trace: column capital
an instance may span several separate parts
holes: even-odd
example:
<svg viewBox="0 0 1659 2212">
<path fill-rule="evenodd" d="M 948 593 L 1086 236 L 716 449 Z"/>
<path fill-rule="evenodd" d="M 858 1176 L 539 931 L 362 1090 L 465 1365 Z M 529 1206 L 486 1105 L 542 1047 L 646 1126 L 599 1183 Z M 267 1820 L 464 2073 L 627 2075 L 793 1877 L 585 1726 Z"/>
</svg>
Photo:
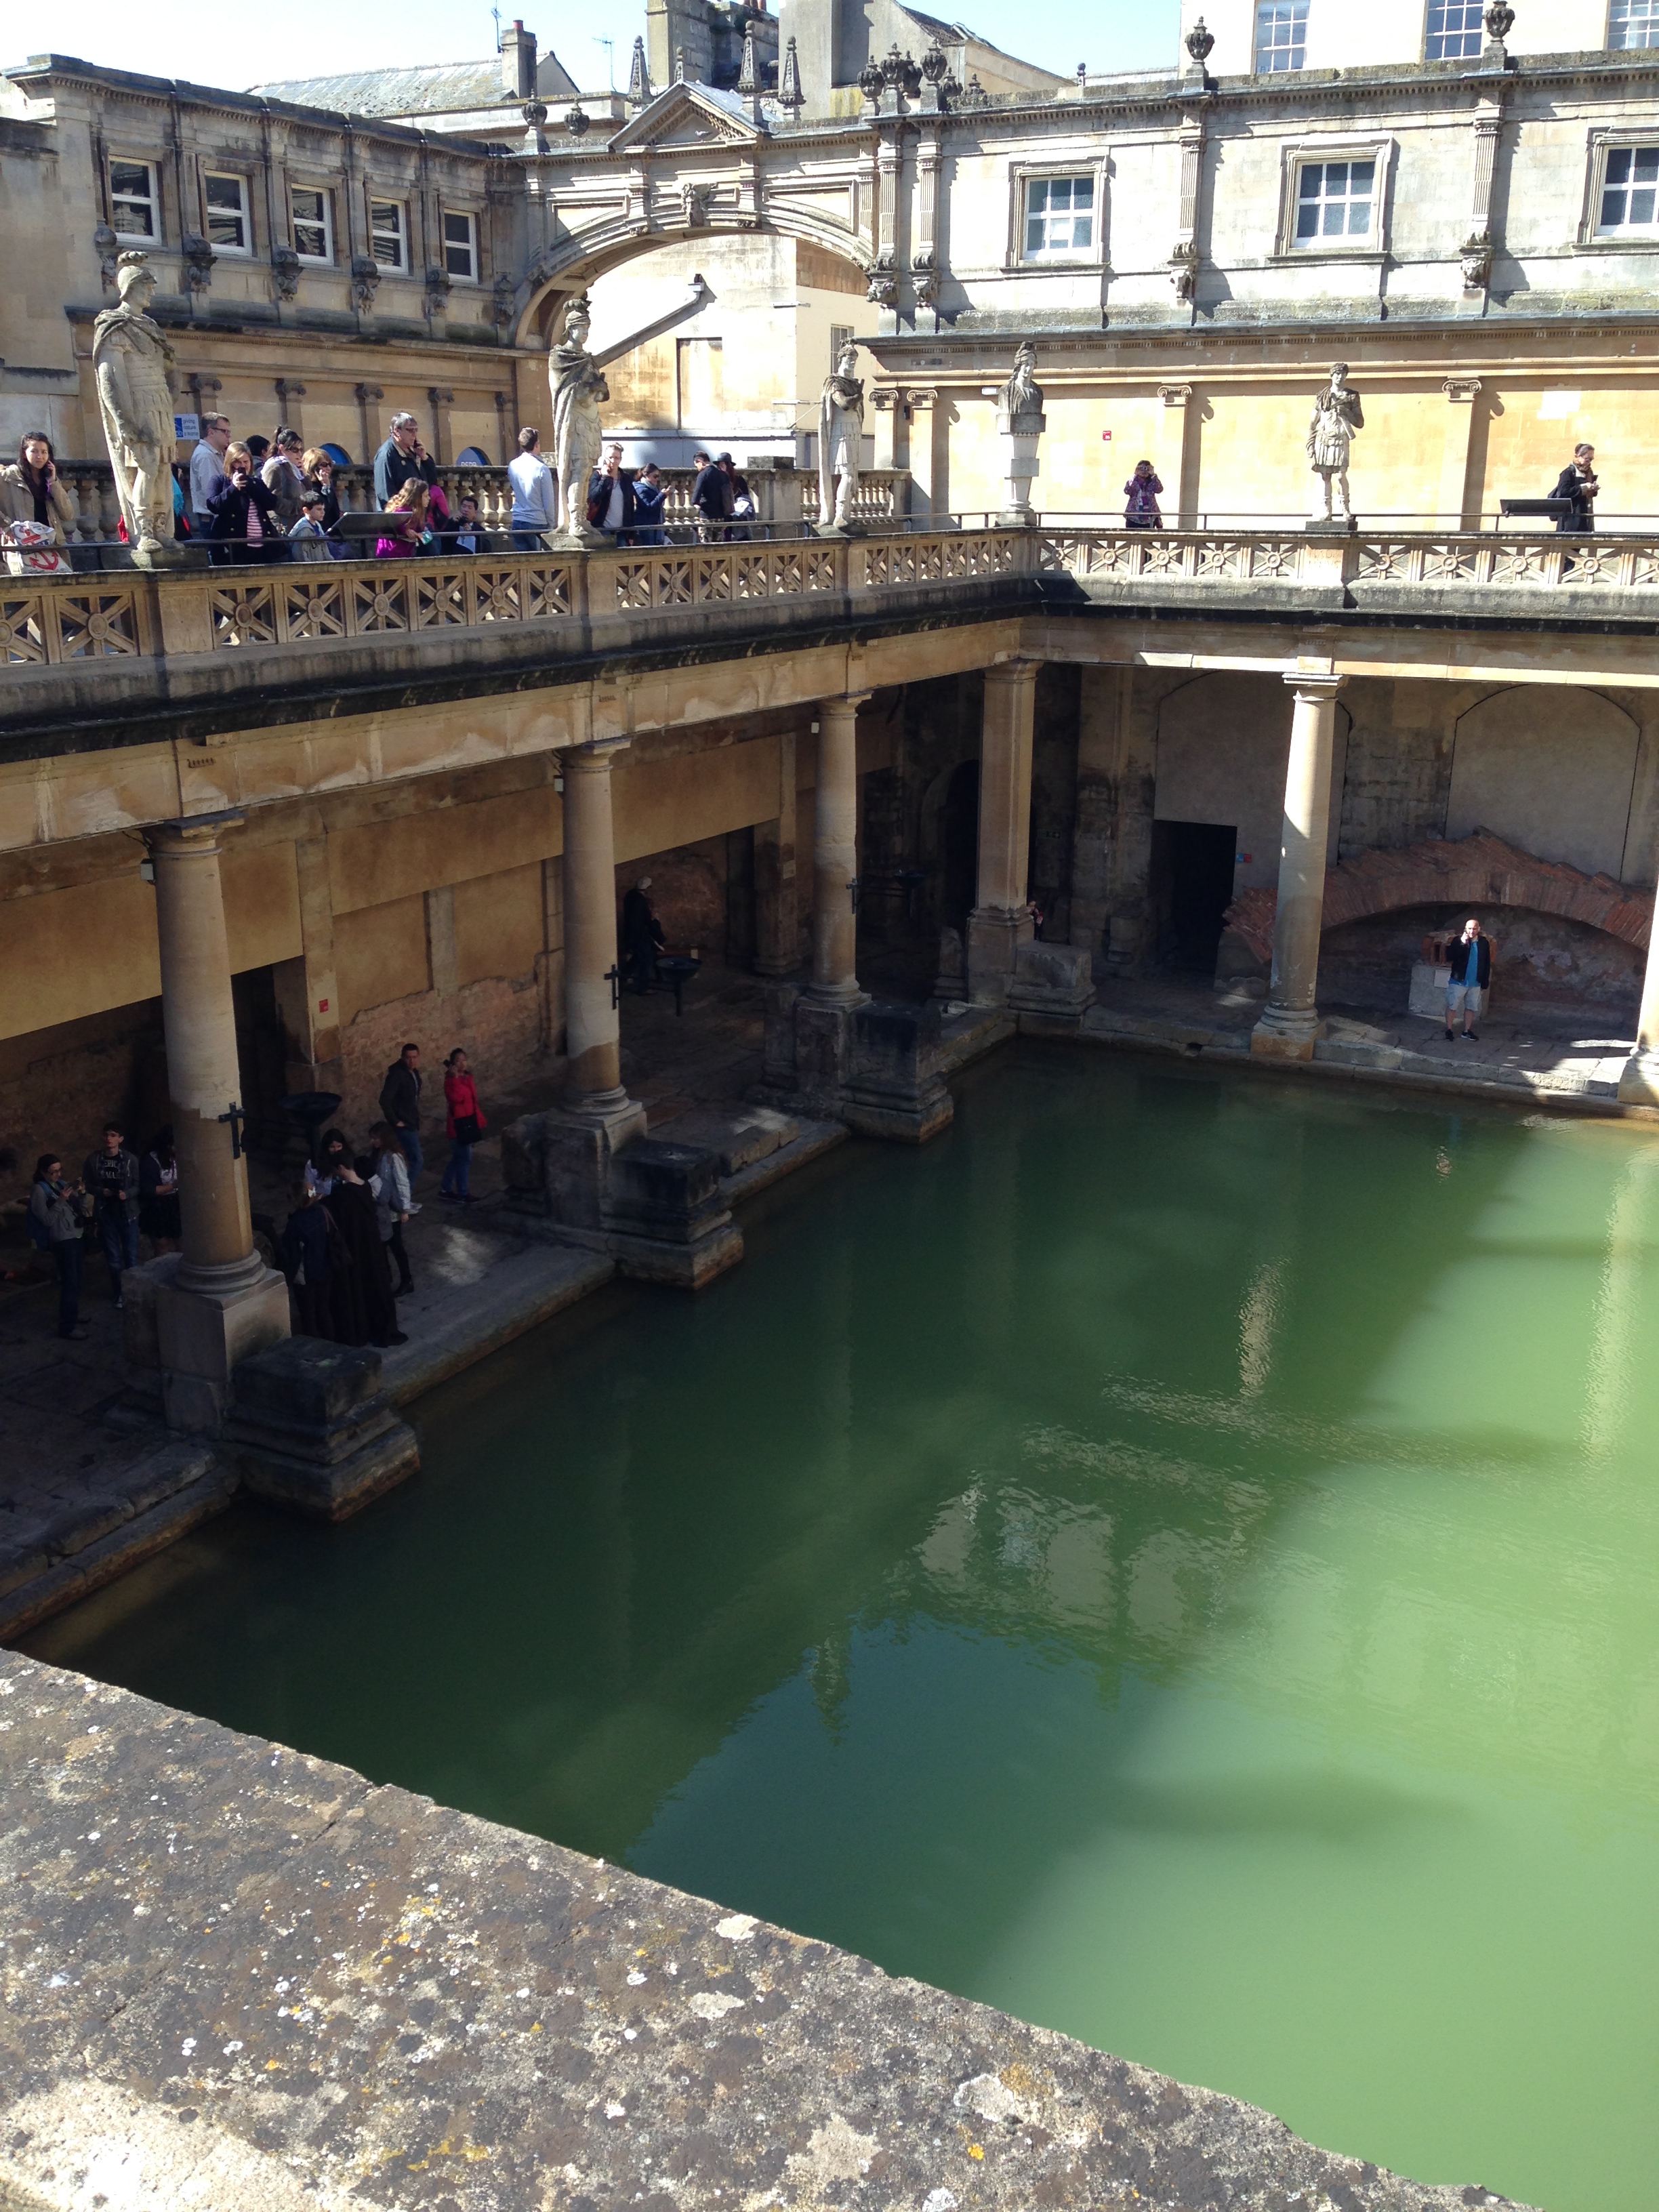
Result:
<svg viewBox="0 0 1659 2212">
<path fill-rule="evenodd" d="M 1295 671 L 1283 672 L 1281 679 L 1293 691 L 1297 697 L 1316 701 L 1333 699 L 1349 680 L 1346 675 L 1331 672 Z"/>
<path fill-rule="evenodd" d="M 1012 655 L 986 665 L 984 674 L 988 682 L 994 678 L 1011 684 L 1033 682 L 1043 663 L 1040 658 L 1020 655 Z"/>
<path fill-rule="evenodd" d="M 579 744 L 558 749 L 558 757 L 566 772 L 575 769 L 588 773 L 610 769 L 614 754 L 628 750 L 632 741 L 630 735 L 622 734 L 590 739 Z"/>
<path fill-rule="evenodd" d="M 217 852 L 223 831 L 241 824 L 246 817 L 241 811 L 234 809 L 164 821 L 147 826 L 141 834 L 150 854 L 201 853 Z"/>
<path fill-rule="evenodd" d="M 826 696 L 816 702 L 817 709 L 820 715 L 831 712 L 842 712 L 854 714 L 874 695 L 872 688 L 837 695 Z"/>
</svg>

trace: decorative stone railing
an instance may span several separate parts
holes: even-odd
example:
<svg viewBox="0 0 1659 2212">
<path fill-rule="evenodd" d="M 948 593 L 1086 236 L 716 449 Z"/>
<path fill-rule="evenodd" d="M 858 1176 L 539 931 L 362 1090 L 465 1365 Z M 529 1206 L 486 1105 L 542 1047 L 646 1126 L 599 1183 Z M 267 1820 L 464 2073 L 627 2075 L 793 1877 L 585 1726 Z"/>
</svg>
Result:
<svg viewBox="0 0 1659 2212">
<path fill-rule="evenodd" d="M 0 579 L 0 665 L 64 668 L 94 660 L 183 656 L 318 641 L 543 628 L 556 644 L 560 626 L 620 624 L 689 610 L 832 599 L 878 605 L 885 594 L 1024 578 L 1054 604 L 1054 586 L 1084 599 L 1169 603 L 1224 613 L 1255 599 L 1275 611 L 1440 606 L 1462 617 L 1485 596 L 1494 616 L 1535 610 L 1545 591 L 1595 592 L 1598 615 L 1650 619 L 1659 606 L 1659 543 L 1640 538 L 1479 537 L 1372 539 L 1285 534 L 890 529 L 840 539 L 810 536 L 574 553 L 509 553 L 438 560 L 333 562 L 147 574 L 128 569 L 58 579 Z"/>
<path fill-rule="evenodd" d="M 696 607 L 862 595 L 1021 574 L 1029 568 L 1031 539 L 1019 532 L 977 532 L 641 549 L 582 553 L 462 556 L 453 560 L 311 563 L 151 574 L 127 570 L 90 578 L 0 580 L 0 663 L 59 666 L 96 659 L 199 654 L 223 649 L 336 639 L 611 620 Z"/>
<path fill-rule="evenodd" d="M 58 464 L 58 480 L 76 510 L 70 541 L 78 545 L 118 543 L 119 518 L 112 472 L 106 461 L 66 461 Z M 813 525 L 818 518 L 818 484 L 816 474 L 771 463 L 743 471 L 757 503 L 756 524 L 782 532 Z M 454 465 L 440 467 L 439 476 L 453 514 L 465 495 L 476 498 L 483 526 L 493 533 L 510 530 L 512 488 L 506 467 Z M 887 469 L 864 472 L 854 505 L 854 519 L 867 526 L 902 520 L 909 511 L 908 472 Z M 690 501 L 695 472 L 688 468 L 664 470 L 665 520 L 669 527 L 690 531 L 701 520 Z M 356 513 L 374 508 L 372 466 L 356 464 L 336 468 L 332 481 L 343 508 Z"/>
</svg>

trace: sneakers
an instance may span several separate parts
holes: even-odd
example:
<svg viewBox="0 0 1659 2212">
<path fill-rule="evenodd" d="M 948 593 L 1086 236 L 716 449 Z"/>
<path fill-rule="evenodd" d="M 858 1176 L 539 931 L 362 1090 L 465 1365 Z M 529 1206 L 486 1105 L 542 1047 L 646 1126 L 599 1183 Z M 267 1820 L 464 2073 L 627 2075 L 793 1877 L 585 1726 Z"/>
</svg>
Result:
<svg viewBox="0 0 1659 2212">
<path fill-rule="evenodd" d="M 1474 1042 L 1479 1042 L 1479 1032 L 1472 1030 L 1467 1030 L 1462 1033 L 1464 1041 Z"/>
<path fill-rule="evenodd" d="M 422 1205 L 412 1199 L 407 1210 L 411 1216 L 417 1213 L 422 1210 Z"/>
<path fill-rule="evenodd" d="M 1455 1032 L 1449 1026 L 1445 1031 L 1445 1038 L 1447 1042 L 1455 1042 Z"/>
</svg>

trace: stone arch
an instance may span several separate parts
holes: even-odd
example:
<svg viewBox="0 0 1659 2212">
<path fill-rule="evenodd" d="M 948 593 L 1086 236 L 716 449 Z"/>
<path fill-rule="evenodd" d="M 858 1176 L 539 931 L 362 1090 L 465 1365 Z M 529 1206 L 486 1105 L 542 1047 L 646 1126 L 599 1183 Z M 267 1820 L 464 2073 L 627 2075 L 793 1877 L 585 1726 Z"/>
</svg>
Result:
<svg viewBox="0 0 1659 2212">
<path fill-rule="evenodd" d="M 1445 833 L 1454 842 L 1485 830 L 1524 854 L 1540 854 L 1589 875 L 1618 878 L 1623 872 L 1641 736 L 1637 723 L 1620 708 L 1600 692 L 1569 686 L 1524 684 L 1487 695 L 1457 720 Z"/>
<path fill-rule="evenodd" d="M 616 268 L 659 248 L 689 240 L 738 239 L 761 233 L 811 245 L 846 262 L 866 277 L 874 270 L 874 256 L 863 238 L 845 226 L 790 206 L 779 206 L 757 217 L 735 210 L 713 210 L 696 225 L 681 222 L 653 226 L 642 216 L 628 211 L 546 246 L 521 279 L 511 304 L 514 343 L 532 348 L 546 343 L 548 326 L 560 301 L 582 294 L 592 282 Z"/>
</svg>

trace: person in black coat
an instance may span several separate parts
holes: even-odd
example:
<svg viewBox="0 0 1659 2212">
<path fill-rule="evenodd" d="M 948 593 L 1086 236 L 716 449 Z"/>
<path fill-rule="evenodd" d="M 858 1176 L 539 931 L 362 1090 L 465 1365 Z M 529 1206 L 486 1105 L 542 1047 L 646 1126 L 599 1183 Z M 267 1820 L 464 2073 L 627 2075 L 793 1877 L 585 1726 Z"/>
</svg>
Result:
<svg viewBox="0 0 1659 2212">
<path fill-rule="evenodd" d="M 624 895 L 622 913 L 623 969 L 624 975 L 631 975 L 639 995 L 647 994 L 657 981 L 657 959 L 665 942 L 665 935 L 647 896 L 652 879 L 645 876 Z"/>
<path fill-rule="evenodd" d="M 1480 1012 L 1492 973 L 1492 953 L 1491 941 L 1483 935 L 1478 919 L 1469 918 L 1461 937 L 1449 946 L 1449 974 L 1447 988 L 1446 1040 L 1454 1041 L 1454 1018 L 1461 1009 L 1463 1016 L 1463 1036 L 1474 1042 L 1480 1036 L 1474 1024 Z"/>
<path fill-rule="evenodd" d="M 1554 500 L 1572 501 L 1572 514 L 1558 520 L 1557 532 L 1583 533 L 1595 530 L 1593 503 L 1600 485 L 1594 471 L 1594 447 L 1585 442 L 1575 447 L 1574 460 L 1561 473 L 1551 495 Z"/>
<path fill-rule="evenodd" d="M 334 1267 L 334 1246 L 339 1240 L 327 1208 L 310 1186 L 301 1182 L 294 1193 L 293 1206 L 278 1248 L 282 1265 L 295 1300 L 298 1317 L 296 1334 L 331 1340 L 331 1289 Z"/>
<path fill-rule="evenodd" d="M 255 472 L 252 456 L 246 446 L 231 446 L 226 454 L 227 477 L 221 489 L 210 498 L 212 540 L 222 548 L 221 558 L 234 564 L 261 564 L 282 559 L 283 534 L 274 497 Z"/>
<path fill-rule="evenodd" d="M 354 1346 L 372 1344 L 384 1347 L 408 1341 L 398 1327 L 392 1281 L 380 1237 L 375 1190 L 351 1159 L 343 1133 L 333 1128 L 324 1134 L 317 1151 L 317 1178 L 327 1186 L 323 1200 L 342 1238 L 343 1255 L 337 1246 L 329 1283 L 329 1320 L 334 1340 Z"/>
</svg>

